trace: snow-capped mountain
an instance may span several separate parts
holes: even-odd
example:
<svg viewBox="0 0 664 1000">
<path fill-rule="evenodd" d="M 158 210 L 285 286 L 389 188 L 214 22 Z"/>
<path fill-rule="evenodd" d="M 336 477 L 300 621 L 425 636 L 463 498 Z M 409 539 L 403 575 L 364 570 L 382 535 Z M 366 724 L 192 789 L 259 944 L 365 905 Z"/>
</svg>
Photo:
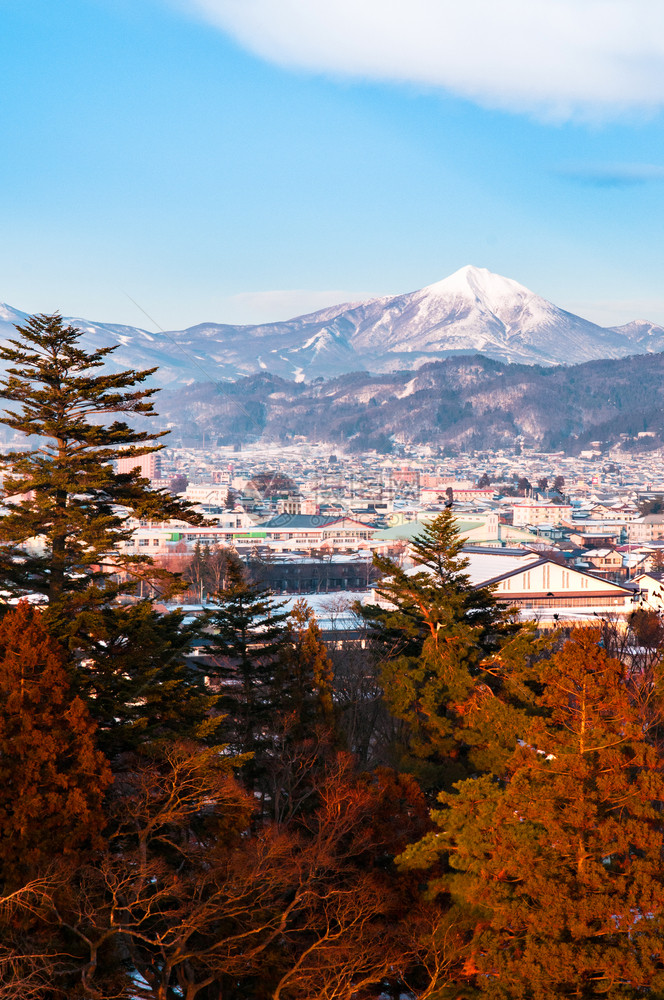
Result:
<svg viewBox="0 0 664 1000">
<path fill-rule="evenodd" d="M 466 266 L 445 279 L 415 292 L 365 303 L 343 314 L 356 325 L 352 337 L 353 348 L 362 356 L 390 353 L 389 369 L 393 369 L 392 359 L 398 355 L 401 367 L 415 367 L 426 361 L 453 354 L 481 353 L 500 361 L 552 364 L 575 363 L 598 358 L 620 357 L 631 352 L 627 337 L 611 329 L 605 329 L 557 307 L 513 280 L 473 266 Z M 664 348 L 664 329 L 659 329 Z"/>
<path fill-rule="evenodd" d="M 237 326 L 208 323 L 166 333 L 73 318 L 69 321 L 83 330 L 86 348 L 118 344 L 112 362 L 121 367 L 160 367 L 154 381 L 163 386 L 220 379 L 232 379 L 263 371 L 301 382 L 357 371 L 382 372 L 419 368 L 422 364 L 452 355 L 480 353 L 498 361 L 554 365 L 664 351 L 664 328 L 640 319 L 621 327 L 604 328 L 563 310 L 513 280 L 467 265 L 443 280 L 414 292 L 332 307 L 286 321 L 252 326 Z M 13 323 L 23 321 L 27 315 L 7 306 L 0 306 L 0 337 L 13 336 Z"/>
</svg>

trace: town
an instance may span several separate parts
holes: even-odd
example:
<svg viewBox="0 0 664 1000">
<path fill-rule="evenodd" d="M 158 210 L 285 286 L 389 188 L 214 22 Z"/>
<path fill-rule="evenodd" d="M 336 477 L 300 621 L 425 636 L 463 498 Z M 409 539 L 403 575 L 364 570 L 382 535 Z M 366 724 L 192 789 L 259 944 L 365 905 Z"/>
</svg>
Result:
<svg viewBox="0 0 664 1000">
<path fill-rule="evenodd" d="M 662 286 L 664 3 L 653 0 L 415 0 L 11 0 L 0 4 L 3 228 L 0 333 L 0 1000 L 664 1000 L 664 301 Z"/>
<path fill-rule="evenodd" d="M 345 604 L 371 601 L 377 576 L 372 564 L 374 553 L 409 563 L 409 543 L 436 514 L 450 506 L 467 555 L 473 584 L 495 586 L 498 598 L 544 629 L 606 617 L 624 621 L 635 609 L 664 610 L 664 586 L 659 587 L 664 561 L 664 482 L 658 478 L 659 454 L 595 453 L 580 459 L 522 451 L 520 455 L 475 453 L 454 458 L 411 455 L 394 459 L 378 455 L 348 456 L 305 443 L 287 449 L 249 448 L 240 453 L 232 449 L 165 449 L 136 460 L 120 459 L 118 468 L 136 467 L 155 489 L 172 489 L 204 515 L 206 524 L 195 526 L 181 522 L 132 521 L 133 536 L 122 545 L 124 552 L 147 555 L 164 567 L 182 569 L 198 550 L 229 549 L 236 553 L 274 594 L 307 596 L 325 618 L 325 596 L 346 597 Z M 213 595 L 202 577 L 180 600 L 203 606 Z"/>
</svg>

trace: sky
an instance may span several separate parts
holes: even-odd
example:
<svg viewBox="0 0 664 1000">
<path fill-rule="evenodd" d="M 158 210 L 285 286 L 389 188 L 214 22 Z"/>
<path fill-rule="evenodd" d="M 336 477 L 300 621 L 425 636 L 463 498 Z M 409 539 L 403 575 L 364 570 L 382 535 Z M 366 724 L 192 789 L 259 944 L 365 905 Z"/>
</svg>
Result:
<svg viewBox="0 0 664 1000">
<path fill-rule="evenodd" d="M 413 291 L 471 263 L 515 279 L 560 306 L 607 326 L 642 317 L 664 325 L 664 3 L 659 0 L 296 0 L 0 0 L 0 300 L 27 312 L 50 312 L 151 328 L 146 313 L 167 330 L 205 322 L 247 323 L 284 319 L 334 303 Z"/>
</svg>

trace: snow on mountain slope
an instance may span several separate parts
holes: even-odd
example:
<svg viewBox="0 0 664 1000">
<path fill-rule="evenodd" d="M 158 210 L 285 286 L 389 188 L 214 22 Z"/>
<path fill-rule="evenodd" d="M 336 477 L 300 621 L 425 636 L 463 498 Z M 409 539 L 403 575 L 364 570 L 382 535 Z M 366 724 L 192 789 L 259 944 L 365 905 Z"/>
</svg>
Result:
<svg viewBox="0 0 664 1000">
<path fill-rule="evenodd" d="M 617 328 L 604 328 L 555 306 L 517 282 L 478 267 L 466 266 L 440 281 L 413 292 L 356 303 L 340 304 L 286 321 L 251 326 L 205 323 L 168 333 L 77 319 L 70 321 L 83 330 L 83 345 L 89 349 L 110 344 L 119 345 L 111 360 L 116 367 L 159 368 L 152 381 L 162 386 L 214 380 L 231 380 L 262 371 L 297 381 L 326 378 L 361 370 L 377 373 L 415 369 L 428 362 L 458 354 L 482 354 L 499 361 L 546 365 L 567 364 L 664 350 L 664 328 L 641 319 Z M 27 314 L 0 304 L 0 337 L 13 336 L 13 323 L 23 321 Z"/>
<path fill-rule="evenodd" d="M 479 352 L 499 360 L 529 363 L 576 363 L 600 357 L 619 357 L 625 354 L 625 338 L 615 331 L 604 329 L 558 308 L 513 280 L 496 275 L 485 269 L 467 266 L 445 279 L 415 292 L 359 307 L 358 329 L 352 341 L 354 347 L 362 353 L 376 348 L 380 342 L 394 353 L 426 353 L 430 357 L 458 353 Z"/>
<path fill-rule="evenodd" d="M 13 325 L 22 323 L 28 318 L 28 314 L 15 309 L 4 303 L 0 303 L 0 336 L 3 340 L 16 334 L 16 331 Z"/>
<path fill-rule="evenodd" d="M 635 320 L 627 324 L 612 329 L 617 333 L 628 338 L 632 344 L 633 353 L 658 353 L 664 350 L 664 327 L 652 323 L 646 320 Z"/>
</svg>

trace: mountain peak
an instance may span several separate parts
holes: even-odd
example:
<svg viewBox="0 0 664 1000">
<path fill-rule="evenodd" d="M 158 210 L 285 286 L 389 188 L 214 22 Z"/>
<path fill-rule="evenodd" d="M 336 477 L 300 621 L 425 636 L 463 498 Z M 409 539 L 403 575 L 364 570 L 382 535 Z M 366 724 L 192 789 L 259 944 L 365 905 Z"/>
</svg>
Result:
<svg viewBox="0 0 664 1000">
<path fill-rule="evenodd" d="M 424 293 L 437 297 L 458 296 L 483 300 L 487 302 L 497 301 L 517 297 L 535 297 L 526 287 L 511 279 L 497 274 L 488 269 L 469 264 L 459 269 L 447 277 L 422 289 Z"/>
<path fill-rule="evenodd" d="M 366 370 L 376 374 L 401 369 L 416 369 L 427 363 L 462 354 L 481 354 L 499 361 L 543 365 L 566 364 L 664 350 L 664 328 L 639 320 L 619 328 L 604 328 L 565 311 L 511 279 L 469 263 L 442 280 L 415 291 L 336 306 L 285 321 L 255 326 L 211 323 L 163 335 L 132 328 L 74 320 L 84 331 L 84 339 L 95 349 L 104 343 L 119 345 L 113 361 L 122 368 L 158 368 L 161 385 L 199 381 L 204 371 L 209 379 L 235 379 L 258 371 L 300 381 Z M 0 305 L 0 338 L 14 336 L 13 324 L 26 316 L 8 306 Z"/>
<path fill-rule="evenodd" d="M 7 322 L 13 323 L 18 320 L 23 319 L 26 315 L 14 309 L 4 302 L 0 302 L 0 320 Z"/>
</svg>

